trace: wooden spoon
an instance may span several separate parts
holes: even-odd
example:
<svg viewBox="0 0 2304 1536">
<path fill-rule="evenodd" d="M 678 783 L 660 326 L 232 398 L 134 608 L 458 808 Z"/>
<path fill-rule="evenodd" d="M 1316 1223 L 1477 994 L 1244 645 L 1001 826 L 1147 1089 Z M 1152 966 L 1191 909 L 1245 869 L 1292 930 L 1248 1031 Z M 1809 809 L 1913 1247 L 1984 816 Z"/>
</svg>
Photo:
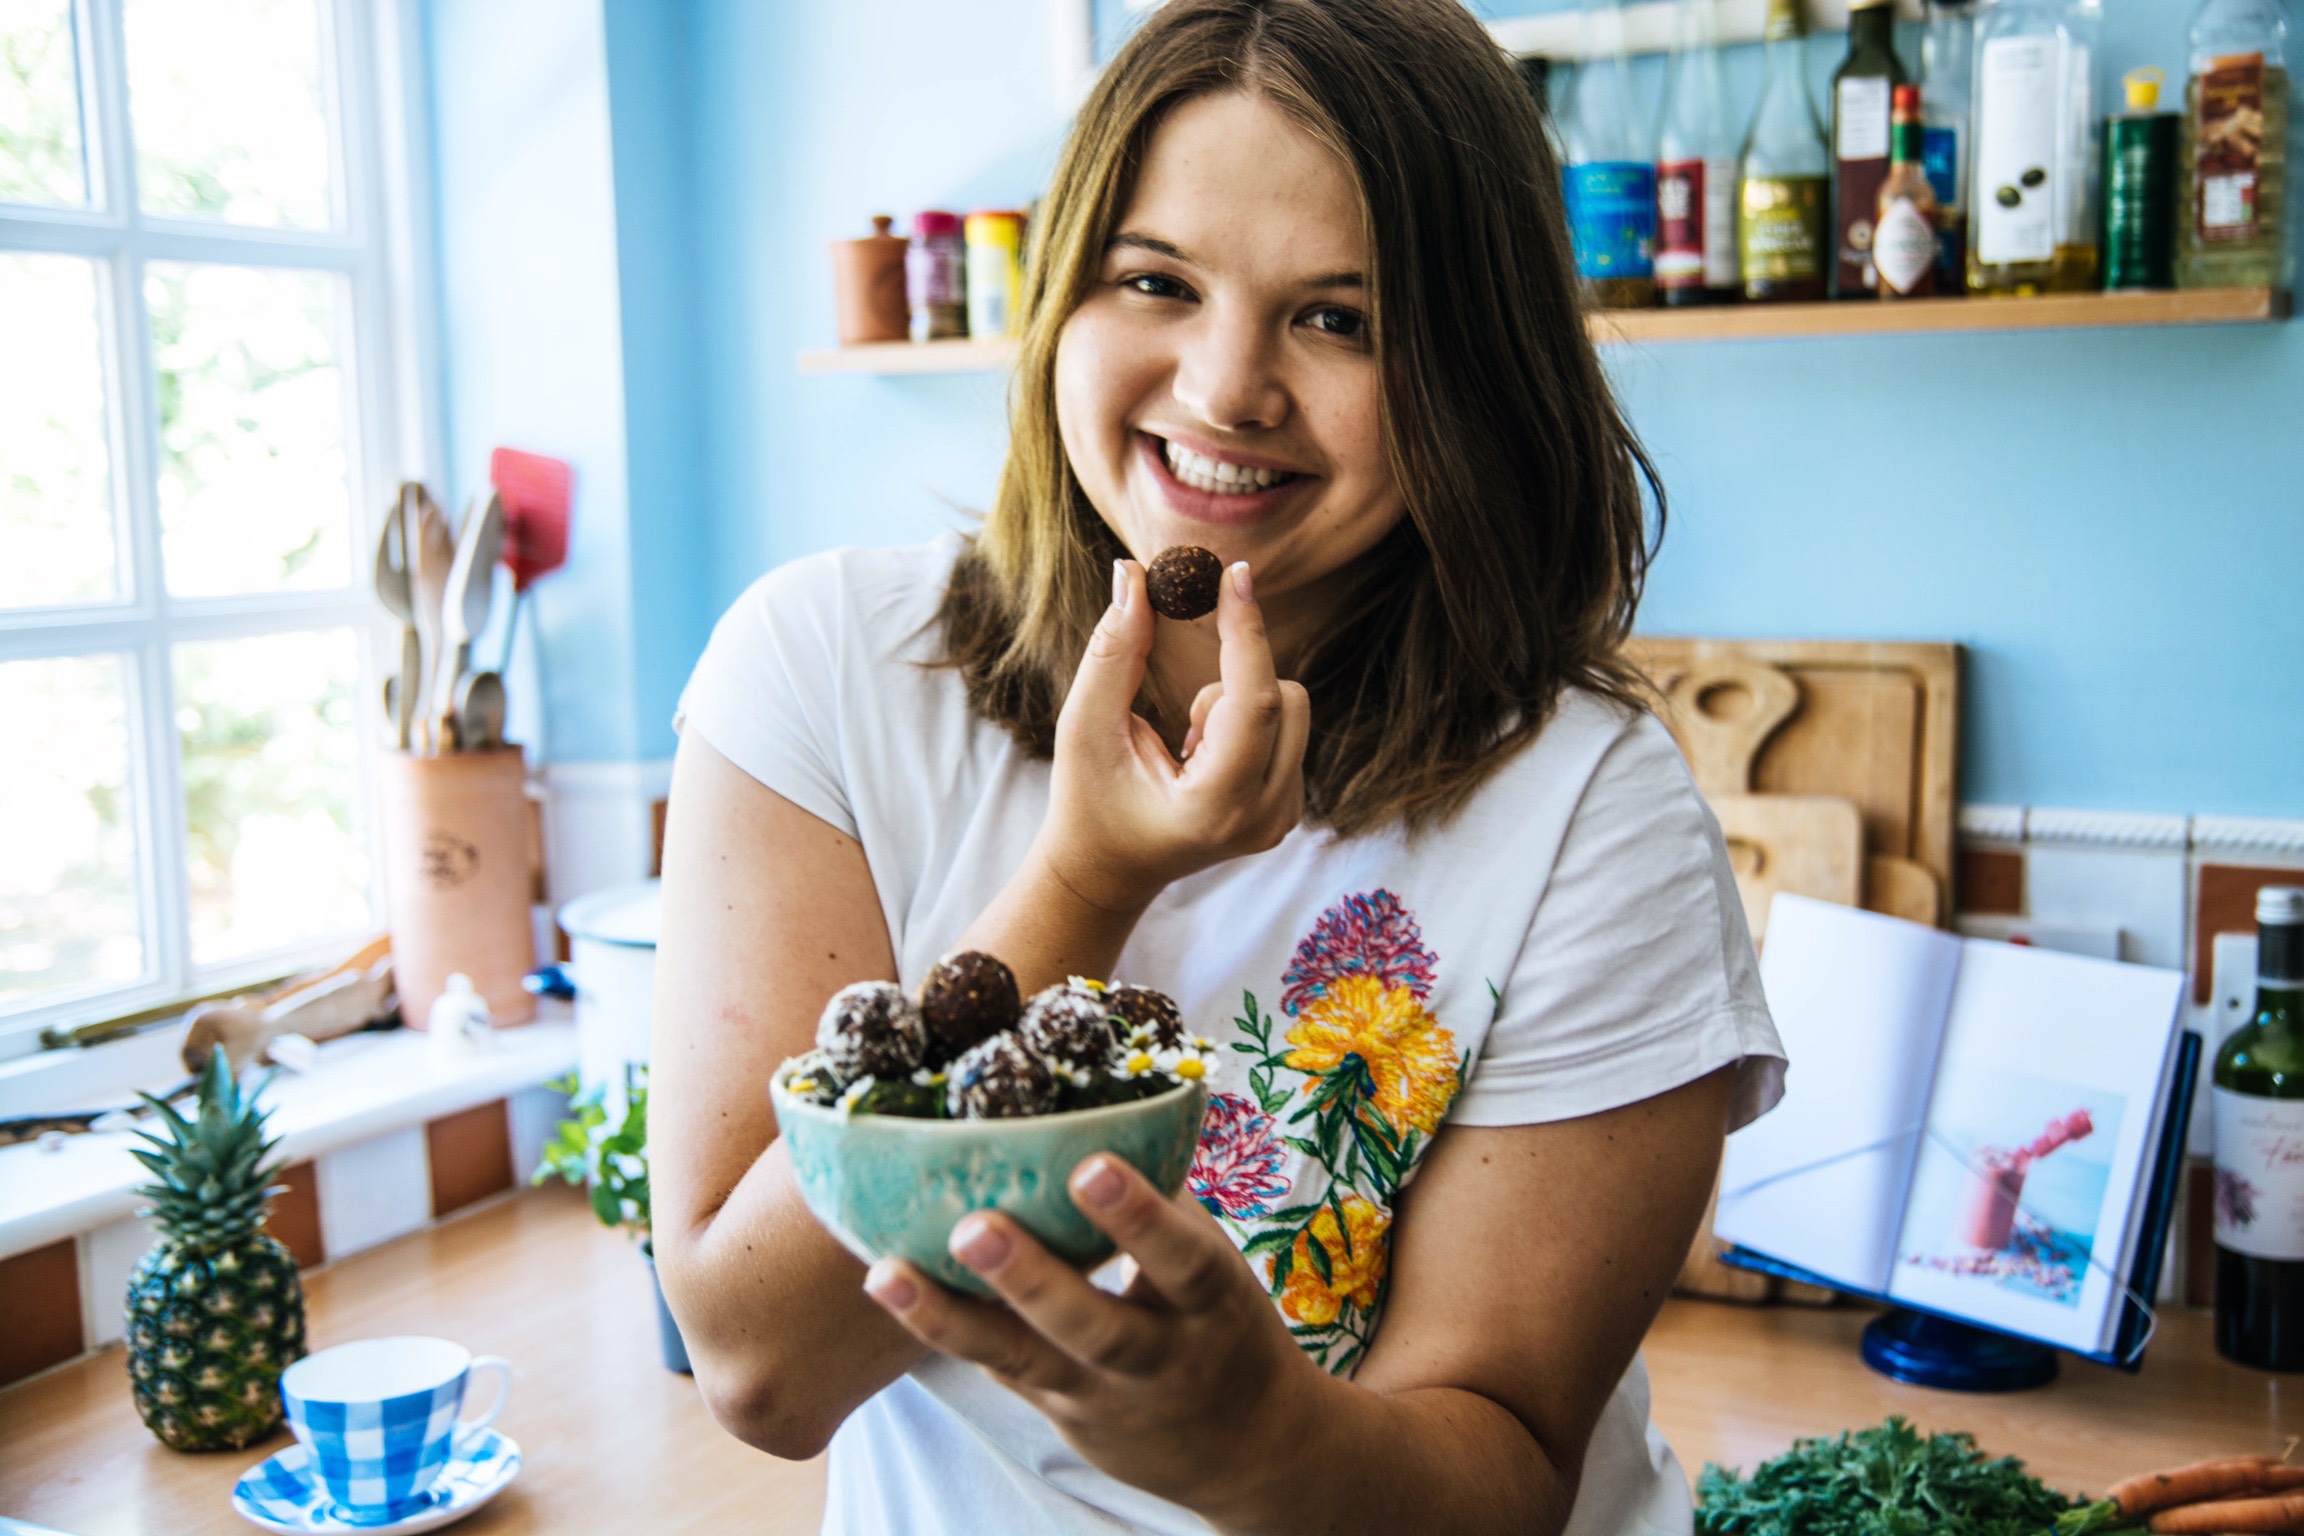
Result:
<svg viewBox="0 0 2304 1536">
<path fill-rule="evenodd" d="M 424 749 L 428 754 L 440 748 L 433 729 L 438 711 L 435 705 L 435 676 L 442 652 L 444 595 L 455 558 L 455 541 L 443 512 L 426 490 L 417 486 L 419 510 L 410 545 L 411 592 L 419 644 L 418 666 L 411 675 L 416 681 L 415 718 L 420 722 Z"/>
</svg>

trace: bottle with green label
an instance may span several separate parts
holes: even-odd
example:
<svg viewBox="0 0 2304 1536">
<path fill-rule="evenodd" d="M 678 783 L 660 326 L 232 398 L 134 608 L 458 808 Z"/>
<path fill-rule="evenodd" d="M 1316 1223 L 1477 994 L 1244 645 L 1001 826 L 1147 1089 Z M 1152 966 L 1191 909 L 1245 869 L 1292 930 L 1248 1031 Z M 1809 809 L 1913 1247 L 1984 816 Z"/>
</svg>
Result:
<svg viewBox="0 0 2304 1536">
<path fill-rule="evenodd" d="M 1850 0 L 1847 53 L 1832 78 L 1833 220 L 1835 255 L 1832 267 L 1832 296 L 1836 299 L 1862 299 L 1874 296 L 1876 280 L 1872 251 L 1876 205 L 1889 168 L 1892 92 L 1910 81 L 1894 49 L 1892 0 Z"/>
<path fill-rule="evenodd" d="M 2091 290 L 2098 283 L 2097 142 L 2094 78 L 2102 20 L 2101 0 L 1985 0 L 1975 34 L 1974 139 L 1968 286 L 1972 293 L 1999 296 Z"/>
<path fill-rule="evenodd" d="M 2304 1371 L 2304 887 L 2265 887 L 2257 893 L 2258 983 L 2254 1019 L 2228 1036 L 2217 1052 L 2213 1075 L 2215 1290 L 2215 1341 L 2219 1353 L 2243 1365 L 2274 1371 Z"/>
<path fill-rule="evenodd" d="M 2188 80 L 2179 155 L 2176 279 L 2179 287 L 2285 285 L 2285 166 L 2289 120 L 2289 78 L 2285 66 L 2286 13 L 2280 0 L 2204 0 L 2190 27 Z"/>
<path fill-rule="evenodd" d="M 1827 215 L 1831 157 L 1805 74 L 1805 29 L 1800 0 L 1769 0 L 1765 33 L 1765 74 L 1761 97 L 1739 159 L 1738 238 L 1741 274 L 1747 299 L 1761 302 L 1823 299 L 1827 289 L 1827 268 L 1832 256 Z"/>
</svg>

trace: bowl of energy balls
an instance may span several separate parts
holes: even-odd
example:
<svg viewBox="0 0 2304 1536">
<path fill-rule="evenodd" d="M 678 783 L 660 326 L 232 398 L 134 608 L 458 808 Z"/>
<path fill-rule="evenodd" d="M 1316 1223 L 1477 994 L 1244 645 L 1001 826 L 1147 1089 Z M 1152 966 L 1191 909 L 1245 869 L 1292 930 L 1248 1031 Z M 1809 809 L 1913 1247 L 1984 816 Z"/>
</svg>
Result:
<svg viewBox="0 0 2304 1536">
<path fill-rule="evenodd" d="M 970 1211 L 995 1208 L 1011 1216 L 1056 1254 L 1085 1268 L 1107 1258 L 1114 1246 L 1073 1205 L 1066 1183 L 1079 1162 L 1099 1152 L 1117 1155 L 1169 1195 L 1181 1188 L 1194 1150 L 1214 1059 L 1212 1043 L 1188 1032 L 1173 1000 L 1149 988 L 1075 978 L 1024 999 L 1007 964 L 971 950 L 939 960 L 914 997 L 891 982 L 862 982 L 836 992 L 820 1017 L 814 1049 L 786 1061 L 772 1077 L 771 1095 L 803 1199 L 826 1228 L 867 1264 L 887 1255 L 904 1258 L 947 1286 L 982 1296 L 989 1288 L 948 1253 L 949 1232 Z"/>
</svg>

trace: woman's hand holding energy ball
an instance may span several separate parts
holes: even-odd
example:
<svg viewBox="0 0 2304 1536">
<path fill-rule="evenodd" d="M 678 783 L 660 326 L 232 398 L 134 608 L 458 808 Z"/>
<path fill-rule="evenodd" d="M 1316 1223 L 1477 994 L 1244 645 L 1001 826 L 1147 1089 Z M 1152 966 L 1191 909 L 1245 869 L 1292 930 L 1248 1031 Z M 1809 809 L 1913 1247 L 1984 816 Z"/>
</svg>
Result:
<svg viewBox="0 0 2304 1536">
<path fill-rule="evenodd" d="M 1248 565 L 1237 562 L 1223 574 L 1214 619 L 1220 641 L 1220 680 L 1200 690 L 1191 709 L 1192 729 L 1181 760 L 1133 707 L 1144 682 L 1158 624 L 1138 561 L 1115 562 L 1112 603 L 1091 637 L 1057 722 L 1050 802 L 1034 855 L 1079 899 L 1106 911 L 1136 913 L 1171 882 L 1220 862 L 1273 847 L 1299 822 L 1303 807 L 1303 761 L 1310 725 L 1309 698 L 1300 683 L 1279 679 Z"/>
</svg>

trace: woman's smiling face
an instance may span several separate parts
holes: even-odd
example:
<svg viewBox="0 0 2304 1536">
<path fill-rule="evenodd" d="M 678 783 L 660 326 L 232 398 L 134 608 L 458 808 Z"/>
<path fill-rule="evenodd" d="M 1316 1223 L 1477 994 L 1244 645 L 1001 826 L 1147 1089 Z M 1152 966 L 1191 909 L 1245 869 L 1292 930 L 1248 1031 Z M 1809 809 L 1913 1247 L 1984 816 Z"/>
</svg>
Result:
<svg viewBox="0 0 2304 1536">
<path fill-rule="evenodd" d="M 1367 257 L 1358 198 L 1345 164 L 1261 95 L 1230 92 L 1193 98 L 1171 111 L 1152 136 L 1135 186 L 1087 296 L 1061 330 L 1055 372 L 1059 427 L 1070 464 L 1098 513 L 1139 560 L 1177 544 L 1196 544 L 1252 566 L 1260 599 L 1315 583 L 1374 546 L 1402 516 L 1404 503 L 1381 443 L 1379 383 L 1367 317 Z"/>
</svg>

